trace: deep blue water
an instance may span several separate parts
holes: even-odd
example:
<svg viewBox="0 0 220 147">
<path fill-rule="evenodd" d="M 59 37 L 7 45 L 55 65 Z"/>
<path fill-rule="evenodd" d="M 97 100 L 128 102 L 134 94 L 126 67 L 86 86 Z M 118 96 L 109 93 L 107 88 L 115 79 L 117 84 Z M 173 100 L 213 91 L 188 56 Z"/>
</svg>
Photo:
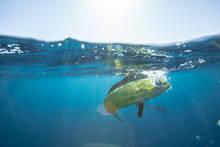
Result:
<svg viewBox="0 0 220 147">
<path fill-rule="evenodd" d="M 90 47 L 82 47 L 80 42 L 76 41 L 79 46 L 61 48 L 51 51 L 49 46 L 43 48 L 39 47 L 35 41 L 16 38 L 8 38 L 4 36 L 0 40 L 1 48 L 5 49 L 0 56 L 0 146 L 52 146 L 70 146 L 77 147 L 100 146 L 147 147 L 164 147 L 176 146 L 193 147 L 220 146 L 220 125 L 217 124 L 220 119 L 220 55 L 219 38 L 215 36 L 211 38 L 183 43 L 180 48 L 178 44 L 163 46 L 149 46 L 155 54 L 142 55 L 142 53 L 130 54 L 122 53 L 116 51 L 116 55 L 112 53 L 106 52 L 106 44 L 102 44 L 95 48 L 98 44 L 86 44 Z M 157 112 L 146 108 L 142 118 L 138 118 L 137 113 L 137 107 L 133 105 L 120 109 L 118 113 L 124 120 L 122 123 L 112 115 L 104 116 L 97 112 L 97 107 L 103 103 L 109 89 L 129 73 L 137 73 L 150 70 L 161 70 L 165 71 L 170 80 L 171 87 L 168 91 L 154 99 L 144 102 L 150 104 L 161 105 L 168 109 L 168 112 Z M 20 45 L 19 51 L 11 51 L 10 44 L 14 42 Z M 118 59 L 123 66 L 118 68 L 116 64 L 111 63 Z M 138 46 L 133 50 L 137 50 L 143 46 Z M 149 66 L 143 66 L 146 62 Z M 100 57 L 91 58 L 95 56 L 102 56 Z M 51 42 L 43 43 L 47 45 Z"/>
</svg>

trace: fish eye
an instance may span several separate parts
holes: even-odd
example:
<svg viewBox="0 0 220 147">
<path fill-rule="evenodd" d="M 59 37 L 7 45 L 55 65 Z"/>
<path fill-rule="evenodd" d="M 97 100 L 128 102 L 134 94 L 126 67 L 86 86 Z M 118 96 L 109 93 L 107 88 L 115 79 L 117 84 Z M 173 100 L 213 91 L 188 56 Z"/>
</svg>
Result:
<svg viewBox="0 0 220 147">
<path fill-rule="evenodd" d="M 168 83 L 166 79 L 167 78 L 155 77 L 154 81 L 155 87 L 160 88 L 164 85 L 166 85 Z"/>
<path fill-rule="evenodd" d="M 155 87 L 160 88 L 161 88 L 163 84 L 161 80 L 159 78 L 155 78 L 154 82 L 155 86 Z"/>
</svg>

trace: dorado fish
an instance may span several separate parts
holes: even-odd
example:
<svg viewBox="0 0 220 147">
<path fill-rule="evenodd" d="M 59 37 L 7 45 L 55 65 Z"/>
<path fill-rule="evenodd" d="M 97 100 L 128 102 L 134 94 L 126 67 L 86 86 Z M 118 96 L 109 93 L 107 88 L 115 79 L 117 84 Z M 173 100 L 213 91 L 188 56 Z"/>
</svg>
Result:
<svg viewBox="0 0 220 147">
<path fill-rule="evenodd" d="M 130 105 L 135 104 L 138 106 L 138 116 L 141 117 L 143 113 L 144 107 L 144 102 L 160 95 L 169 89 L 170 85 L 166 77 L 160 77 L 162 76 L 156 77 L 147 77 L 143 75 L 130 75 L 120 81 L 111 87 L 105 100 L 104 101 L 104 107 L 108 113 L 116 115 L 114 116 L 121 121 L 124 121 L 118 116 L 117 111 L 120 109 Z M 154 106 L 148 105 L 146 106 L 152 109 L 156 109 L 160 111 L 168 111 L 164 108 L 159 106 Z"/>
</svg>

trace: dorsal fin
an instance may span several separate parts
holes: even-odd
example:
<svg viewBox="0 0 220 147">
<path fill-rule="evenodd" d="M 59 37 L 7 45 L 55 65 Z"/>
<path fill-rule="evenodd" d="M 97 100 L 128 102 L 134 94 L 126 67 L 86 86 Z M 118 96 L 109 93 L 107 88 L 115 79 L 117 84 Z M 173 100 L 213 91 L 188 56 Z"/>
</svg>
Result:
<svg viewBox="0 0 220 147">
<path fill-rule="evenodd" d="M 145 78 L 146 76 L 142 74 L 137 74 L 139 75 L 129 75 L 120 81 L 116 83 L 116 84 L 112 86 L 110 90 L 109 89 L 108 94 L 117 88 L 127 83 L 138 79 Z"/>
<path fill-rule="evenodd" d="M 141 118 L 143 114 L 144 106 L 144 102 L 140 103 L 138 103 L 138 114 L 139 118 Z"/>
</svg>

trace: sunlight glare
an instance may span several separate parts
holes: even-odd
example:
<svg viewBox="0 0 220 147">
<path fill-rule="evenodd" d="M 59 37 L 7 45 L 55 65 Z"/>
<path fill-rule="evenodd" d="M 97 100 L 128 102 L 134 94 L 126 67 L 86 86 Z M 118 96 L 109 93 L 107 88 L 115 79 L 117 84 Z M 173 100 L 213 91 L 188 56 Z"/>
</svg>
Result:
<svg viewBox="0 0 220 147">
<path fill-rule="evenodd" d="M 99 21 L 103 21 L 106 23 L 108 23 L 112 21 L 118 21 L 123 20 L 131 15 L 132 15 L 137 8 L 139 3 L 139 0 L 91 0 L 87 0 L 87 7 L 89 7 L 92 12 L 96 17 Z"/>
</svg>

